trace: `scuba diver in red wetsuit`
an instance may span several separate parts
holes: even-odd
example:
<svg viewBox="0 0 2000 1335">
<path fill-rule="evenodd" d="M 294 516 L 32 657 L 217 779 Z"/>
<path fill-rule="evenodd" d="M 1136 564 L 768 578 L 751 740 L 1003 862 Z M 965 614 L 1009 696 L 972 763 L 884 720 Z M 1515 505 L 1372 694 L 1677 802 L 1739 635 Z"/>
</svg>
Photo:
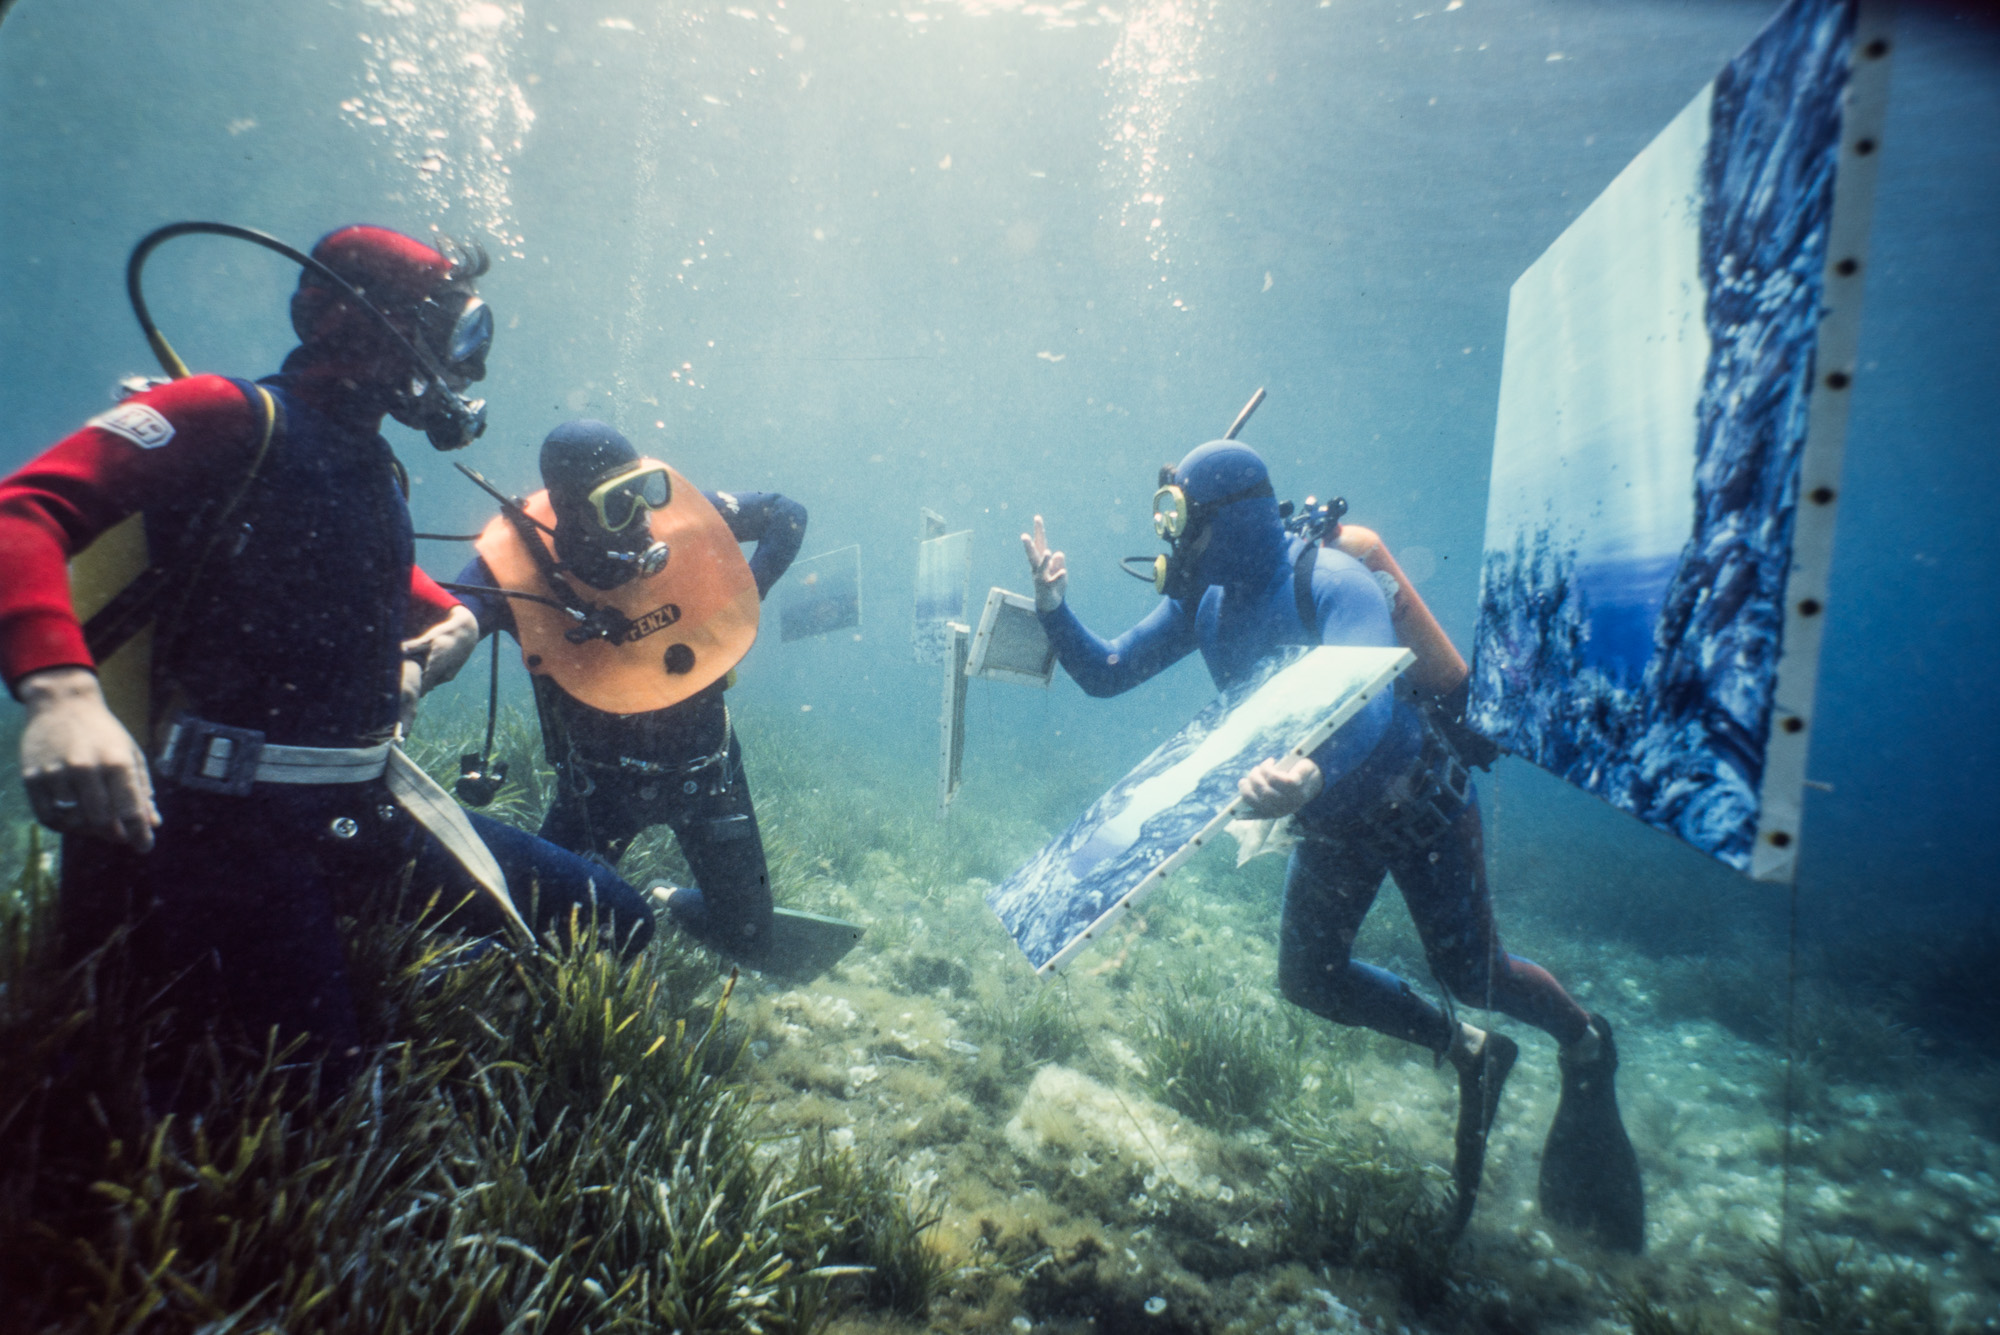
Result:
<svg viewBox="0 0 2000 1335">
<path fill-rule="evenodd" d="M 1460 1076 L 1460 1111 L 1455 1139 L 1456 1229 L 1471 1213 L 1500 1093 L 1519 1050 L 1513 1040 L 1454 1018 L 1391 973 L 1351 958 L 1351 946 L 1387 872 L 1394 875 L 1440 985 L 1459 1002 L 1501 1012 L 1542 1029 L 1559 1042 L 1564 1094 L 1544 1152 L 1540 1200 L 1550 1218 L 1595 1232 L 1606 1245 L 1637 1252 L 1643 1245 L 1643 1197 L 1636 1159 L 1619 1119 L 1612 1082 L 1617 1060 L 1609 1023 L 1584 1011 L 1546 970 L 1503 949 L 1492 919 L 1476 793 L 1451 738 L 1464 705 L 1461 663 L 1457 703 L 1381 694 L 1312 755 L 1288 765 L 1267 759 L 1239 785 L 1249 816 L 1291 819 L 1300 841 L 1291 856 L 1280 932 L 1279 981 L 1285 999 L 1341 1024 L 1361 1026 L 1429 1048 Z M 1161 475 L 1154 522 L 1171 551 L 1151 564 L 1160 603 L 1136 625 L 1109 643 L 1085 628 L 1065 602 L 1066 561 L 1047 544 L 1041 519 L 1023 540 L 1032 567 L 1040 619 L 1068 674 L 1093 697 L 1122 694 L 1199 649 L 1218 688 L 1228 688 L 1274 650 L 1291 644 L 1393 646 L 1399 629 L 1383 589 L 1364 562 L 1313 534 L 1289 533 L 1261 457 L 1230 438 L 1202 445 Z"/>
<path fill-rule="evenodd" d="M 653 925 L 643 897 L 604 869 L 493 821 L 467 817 L 395 744 L 421 692 L 453 676 L 477 640 L 473 616 L 415 567 L 403 472 L 378 428 L 385 414 L 424 431 L 437 449 L 461 448 L 483 430 L 483 406 L 461 395 L 483 372 L 494 323 L 474 287 L 484 255 L 440 250 L 386 229 L 354 225 L 328 234 L 308 257 L 260 234 L 222 224 L 175 224 L 142 240 L 127 274 L 135 309 L 173 380 L 133 393 L 0 483 L 0 673 L 27 711 L 20 762 L 37 819 L 63 834 L 61 933 L 73 958 L 134 920 L 133 965 L 170 986 L 167 999 L 194 1017 L 229 1016 L 253 1036 L 310 1034 L 337 1073 L 359 1052 L 359 1032 L 335 915 L 413 864 L 412 904 L 437 890 L 474 932 L 565 926 L 578 907 L 630 949 L 643 944 Z M 189 375 L 146 315 L 137 280 L 146 254 L 161 241 L 190 232 L 220 233 L 280 251 L 304 267 L 290 310 L 300 342 L 278 374 L 255 382 Z"/>
</svg>

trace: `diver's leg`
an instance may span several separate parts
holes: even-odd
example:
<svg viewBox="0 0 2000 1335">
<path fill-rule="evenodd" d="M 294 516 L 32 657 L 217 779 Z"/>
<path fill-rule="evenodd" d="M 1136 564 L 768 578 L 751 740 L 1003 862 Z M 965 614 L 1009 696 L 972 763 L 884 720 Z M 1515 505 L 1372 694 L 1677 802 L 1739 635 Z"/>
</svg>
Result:
<svg viewBox="0 0 2000 1335">
<path fill-rule="evenodd" d="M 1308 839 L 1294 849 L 1288 871 L 1279 942 L 1280 992 L 1293 1003 L 1340 1024 L 1364 1027 L 1444 1053 L 1451 1046 L 1454 1031 L 1447 1017 L 1392 973 L 1350 958 L 1354 939 L 1379 890 L 1384 861 L 1351 842 Z"/>
<path fill-rule="evenodd" d="M 577 793 L 568 775 L 558 776 L 556 796 L 539 831 L 539 838 L 571 852 L 596 859 L 608 867 L 616 868 L 633 839 L 655 820 L 646 813 L 647 803 L 642 796 L 643 786 L 626 775 L 612 774 L 589 779 L 594 786 L 588 794 Z"/>
<path fill-rule="evenodd" d="M 224 1016 L 259 1045 L 275 1027 L 281 1042 L 307 1035 L 303 1057 L 325 1059 L 328 1091 L 336 1093 L 359 1059 L 361 1039 L 334 899 L 341 888 L 381 871 L 371 829 L 347 816 L 350 809 L 365 819 L 369 813 L 345 788 L 313 788 L 238 796 L 167 790 L 159 798 L 169 826 L 152 852 L 141 859 L 132 898 L 139 915 L 131 952 L 142 978 L 177 977 L 162 999 L 197 1020 Z"/>
<path fill-rule="evenodd" d="M 1457 1187 L 1452 1232 L 1461 1231 L 1472 1211 L 1482 1170 L 1486 1141 L 1515 1051 L 1513 1043 L 1500 1035 L 1480 1035 L 1479 1046 L 1468 1051 L 1462 1029 L 1392 973 L 1350 959 L 1353 940 L 1379 888 L 1384 860 L 1355 840 L 1338 843 L 1309 840 L 1295 848 L 1288 876 L 1280 943 L 1280 983 L 1287 999 L 1339 1023 L 1364 1026 L 1450 1056 L 1460 1078 L 1460 1111 L 1455 1141 L 1454 1176 Z"/>
<path fill-rule="evenodd" d="M 1500 1011 L 1549 1032 L 1560 1044 L 1561 1095 L 1544 1149 L 1540 1177 L 1542 1211 L 1555 1221 L 1595 1233 L 1608 1248 L 1638 1252 L 1644 1242 L 1644 1198 L 1639 1166 L 1617 1106 L 1614 1085 L 1617 1057 L 1608 1022 L 1583 1010 L 1544 968 L 1503 951 L 1493 919 L 1485 870 L 1479 808 L 1475 797 L 1452 825 L 1426 850 L 1393 859 L 1392 868 L 1440 982 L 1467 1003 Z M 1512 1044 L 1498 1035 L 1482 1035 L 1483 1043 L 1462 1044 L 1490 1063 L 1495 1043 Z M 1468 1068 L 1462 1064 L 1461 1151 L 1469 1150 L 1463 1074 Z M 1477 1146 L 1483 1157 L 1484 1130 Z"/>
<path fill-rule="evenodd" d="M 772 930 L 773 901 L 765 852 L 742 761 L 740 741 L 732 736 L 723 777 L 673 805 L 668 817 L 693 876 L 694 886 L 677 889 L 668 905 L 675 923 L 707 945 L 757 968 Z"/>
<path fill-rule="evenodd" d="M 540 938 L 552 931 L 567 944 L 574 930 L 595 931 L 599 943 L 630 955 L 644 948 L 654 931 L 653 911 L 646 897 L 601 863 L 485 816 L 468 812 L 468 819 L 501 868 L 514 904 Z M 418 849 L 410 886 L 419 904 L 436 894 L 451 910 L 447 924 L 473 934 L 496 937 L 508 930 L 504 911 L 435 838 L 425 834 Z"/>
<path fill-rule="evenodd" d="M 1428 960 L 1441 985 L 1466 1004 L 1496 1010 L 1546 1031 L 1567 1049 L 1590 1036 L 1588 1015 L 1544 968 L 1503 950 L 1494 921 L 1484 859 L 1481 817 L 1476 795 L 1452 825 L 1426 848 L 1392 858 L 1391 869 L 1423 943 Z"/>
</svg>

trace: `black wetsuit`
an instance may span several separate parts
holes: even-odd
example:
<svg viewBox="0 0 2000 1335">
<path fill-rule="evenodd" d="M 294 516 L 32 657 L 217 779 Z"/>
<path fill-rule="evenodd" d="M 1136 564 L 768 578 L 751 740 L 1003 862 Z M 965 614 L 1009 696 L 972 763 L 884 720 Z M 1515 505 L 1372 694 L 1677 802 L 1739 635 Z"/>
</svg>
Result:
<svg viewBox="0 0 2000 1335">
<path fill-rule="evenodd" d="M 559 776 L 557 795 L 541 826 L 540 837 L 616 867 L 636 836 L 659 823 L 672 827 L 699 893 L 677 892 L 671 907 L 677 925 L 732 955 L 754 961 L 771 921 L 772 899 L 763 845 L 742 762 L 741 746 L 729 722 L 722 681 L 669 708 L 633 715 L 610 714 L 584 705 L 543 677 L 536 683 L 548 754 Z M 749 563 L 761 598 L 783 574 L 802 544 L 807 515 L 803 505 L 776 493 L 707 493 L 738 541 L 758 543 Z M 507 598 L 465 592 L 462 599 L 478 618 L 481 634 L 516 630 Z M 492 587 L 497 581 L 483 559 L 474 558 L 457 577 L 460 586 Z"/>
</svg>

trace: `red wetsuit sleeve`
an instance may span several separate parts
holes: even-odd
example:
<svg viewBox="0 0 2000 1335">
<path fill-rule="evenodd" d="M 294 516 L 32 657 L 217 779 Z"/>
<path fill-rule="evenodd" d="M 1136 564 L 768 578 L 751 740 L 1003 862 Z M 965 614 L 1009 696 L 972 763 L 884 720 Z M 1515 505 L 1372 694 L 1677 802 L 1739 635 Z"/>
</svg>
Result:
<svg viewBox="0 0 2000 1335">
<path fill-rule="evenodd" d="M 459 600 L 441 586 L 420 567 L 412 566 L 411 598 L 408 616 L 410 634 L 435 625 L 454 607 L 459 605 Z"/>
<path fill-rule="evenodd" d="M 67 562 L 105 531 L 143 508 L 156 513 L 183 511 L 203 497 L 239 481 L 251 462 L 261 418 L 235 384 L 219 376 L 201 376 L 177 381 L 131 399 L 95 418 L 0 483 L 0 648 L 0 674 L 10 688 L 31 672 L 62 666 L 94 667 L 71 604 Z"/>
</svg>

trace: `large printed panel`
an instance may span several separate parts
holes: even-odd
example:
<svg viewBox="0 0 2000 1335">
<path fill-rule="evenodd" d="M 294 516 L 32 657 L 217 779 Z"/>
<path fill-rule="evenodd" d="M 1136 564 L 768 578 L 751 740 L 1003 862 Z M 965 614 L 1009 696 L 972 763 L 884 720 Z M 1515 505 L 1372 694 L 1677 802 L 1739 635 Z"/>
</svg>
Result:
<svg viewBox="0 0 2000 1335">
<path fill-rule="evenodd" d="M 1219 696 L 1089 808 L 1069 829 L 987 894 L 986 900 L 1038 972 L 1058 970 L 1191 856 L 1237 810 L 1239 780 L 1264 758 L 1307 754 L 1321 745 L 1415 659 L 1405 648 L 1324 648 L 1275 654 L 1262 671 Z"/>
<path fill-rule="evenodd" d="M 1803 476 L 1836 476 L 1853 349 L 1852 324 L 1868 190 L 1836 187 L 1849 162 L 1872 157 L 1886 72 L 1854 73 L 1869 25 L 1854 0 L 1793 0 L 1651 144 L 1517 282 L 1511 291 L 1475 653 L 1472 722 L 1503 746 L 1737 868 L 1770 879 L 1788 878 L 1796 858 L 1803 738 L 1772 768 L 1773 739 L 1801 735 L 1813 685 L 1832 517 L 1815 540 L 1815 560 L 1795 569 Z M 1806 488 L 1807 508 L 1831 506 L 1832 490 Z"/>
</svg>

